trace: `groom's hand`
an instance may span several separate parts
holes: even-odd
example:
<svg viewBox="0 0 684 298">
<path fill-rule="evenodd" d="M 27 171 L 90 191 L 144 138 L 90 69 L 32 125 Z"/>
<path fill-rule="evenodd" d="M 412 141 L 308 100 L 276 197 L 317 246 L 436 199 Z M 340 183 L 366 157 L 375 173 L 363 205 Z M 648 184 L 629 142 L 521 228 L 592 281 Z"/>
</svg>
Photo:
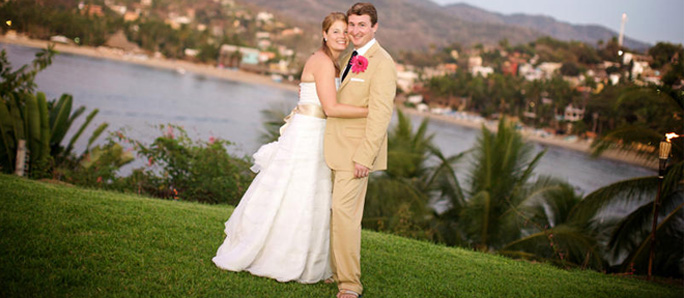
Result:
<svg viewBox="0 0 684 298">
<path fill-rule="evenodd" d="M 355 162 L 354 165 L 355 168 L 354 173 L 354 177 L 357 178 L 363 178 L 368 176 L 369 172 L 369 168 Z"/>
</svg>

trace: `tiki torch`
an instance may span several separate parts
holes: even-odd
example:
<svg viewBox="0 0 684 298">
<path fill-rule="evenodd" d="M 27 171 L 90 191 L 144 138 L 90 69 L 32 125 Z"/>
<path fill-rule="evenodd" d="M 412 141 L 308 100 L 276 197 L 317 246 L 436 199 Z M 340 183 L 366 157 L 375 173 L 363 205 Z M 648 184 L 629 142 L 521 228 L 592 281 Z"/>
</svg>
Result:
<svg viewBox="0 0 684 298">
<path fill-rule="evenodd" d="M 675 133 L 668 133 L 660 143 L 659 148 L 659 168 L 657 193 L 653 208 L 653 217 L 651 235 L 651 243 L 648 268 L 648 280 L 651 280 L 652 276 L 652 265 L 655 253 L 656 239 L 656 232 L 658 217 L 658 213 L 660 202 L 661 190 L 662 182 L 664 179 L 666 168 L 672 146 L 671 139 L 680 136 Z"/>
</svg>

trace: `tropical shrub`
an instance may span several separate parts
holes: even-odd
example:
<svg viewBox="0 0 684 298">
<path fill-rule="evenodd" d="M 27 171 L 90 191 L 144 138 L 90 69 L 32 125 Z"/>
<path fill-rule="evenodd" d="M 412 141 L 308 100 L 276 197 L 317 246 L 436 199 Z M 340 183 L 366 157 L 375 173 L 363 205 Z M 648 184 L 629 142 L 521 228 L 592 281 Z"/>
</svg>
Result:
<svg viewBox="0 0 684 298">
<path fill-rule="evenodd" d="M 185 130 L 178 125 L 159 125 L 162 135 L 149 144 L 125 137 L 123 133 L 119 132 L 120 139 L 132 145 L 137 155 L 147 161 L 147 165 L 142 168 L 135 169 L 132 174 L 122 180 L 121 185 L 124 190 L 147 194 L 157 197 L 169 199 L 179 199 L 211 203 L 224 203 L 236 205 L 255 176 L 249 171 L 250 159 L 233 156 L 226 149 L 233 144 L 229 141 L 211 137 L 208 141 L 194 141 L 189 138 Z"/>
<path fill-rule="evenodd" d="M 73 146 L 86 128 L 97 114 L 98 110 L 94 110 L 88 115 L 86 120 L 72 137 L 66 147 L 62 143 L 74 120 L 86 111 L 83 105 L 72 112 L 72 95 L 64 94 L 58 99 L 47 101 L 43 92 L 35 92 L 36 86 L 34 81 L 36 74 L 51 64 L 53 57 L 56 53 L 51 46 L 44 50 L 37 53 L 30 70 L 27 64 L 14 71 L 8 61 L 5 50 L 0 51 L 0 75 L 3 79 L 0 83 L 0 166 L 3 172 L 11 173 L 15 170 L 17 154 L 21 140 L 26 142 L 29 177 L 38 178 L 48 177 L 52 175 L 55 168 L 62 166 L 69 167 L 78 163 L 81 157 L 72 154 Z M 85 152 L 106 128 L 107 124 L 103 123 L 94 132 L 89 141 Z"/>
</svg>

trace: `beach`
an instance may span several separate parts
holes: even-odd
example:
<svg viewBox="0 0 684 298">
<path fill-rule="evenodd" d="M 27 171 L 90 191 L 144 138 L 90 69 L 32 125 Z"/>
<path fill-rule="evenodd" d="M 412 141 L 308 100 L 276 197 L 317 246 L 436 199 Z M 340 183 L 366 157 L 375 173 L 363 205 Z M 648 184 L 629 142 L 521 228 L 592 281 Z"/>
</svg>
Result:
<svg viewBox="0 0 684 298">
<path fill-rule="evenodd" d="M 559 147 L 566 149 L 578 151 L 591 154 L 591 140 L 584 140 L 577 138 L 574 140 L 566 140 L 564 136 L 546 135 L 538 135 L 522 129 L 521 134 L 526 139 L 543 145 Z M 396 104 L 397 108 L 408 114 L 421 116 L 448 123 L 477 129 L 481 129 L 483 125 L 492 131 L 497 131 L 497 122 L 493 121 L 474 121 L 466 119 L 458 118 L 442 114 L 436 114 L 428 112 L 422 112 L 412 108 L 405 107 L 401 104 Z M 610 149 L 603 152 L 600 157 L 643 167 L 655 170 L 658 170 L 658 165 L 657 158 L 649 159 L 631 152 L 620 151 L 618 150 Z"/>
<path fill-rule="evenodd" d="M 159 58 L 150 58 L 123 53 L 115 49 L 103 47 L 93 48 L 94 47 L 72 45 L 68 44 L 54 43 L 48 41 L 31 39 L 18 36 L 14 37 L 0 36 L 0 43 L 5 43 L 38 48 L 47 48 L 48 44 L 55 44 L 55 50 L 59 52 L 113 60 L 130 63 L 165 69 L 175 70 L 181 72 L 190 72 L 202 75 L 246 83 L 263 85 L 293 91 L 298 91 L 298 86 L 294 84 L 274 82 L 269 76 L 261 75 L 240 70 L 226 69 L 221 69 L 211 65 L 188 62 L 189 61 Z"/>
<path fill-rule="evenodd" d="M 165 69 L 173 70 L 184 73 L 189 72 L 210 77 L 251 84 L 255 84 L 297 92 L 298 86 L 291 83 L 282 83 L 273 81 L 269 76 L 261 75 L 240 70 L 226 69 L 221 69 L 211 65 L 195 63 L 185 61 L 160 58 L 149 58 L 145 56 L 127 54 L 115 49 L 101 47 L 97 48 L 56 43 L 55 48 L 58 52 L 107 59 Z M 521 132 L 526 139 L 544 145 L 560 147 L 567 149 L 590 153 L 590 141 L 577 138 L 571 141 L 559 136 L 549 135 L 538 135 L 522 130 Z M 427 112 L 421 112 L 411 108 L 406 108 L 401 104 L 397 104 L 396 107 L 409 114 L 425 117 L 452 124 L 480 129 L 484 123 L 491 130 L 496 130 L 496 124 L 492 122 L 458 118 L 447 115 Z M 600 157 L 656 170 L 658 166 L 656 157 L 650 160 L 632 153 L 613 150 L 607 150 Z M 50 42 L 42 40 L 36 40 L 18 36 L 0 36 L 0 43 L 13 44 L 37 48 L 46 48 Z"/>
</svg>

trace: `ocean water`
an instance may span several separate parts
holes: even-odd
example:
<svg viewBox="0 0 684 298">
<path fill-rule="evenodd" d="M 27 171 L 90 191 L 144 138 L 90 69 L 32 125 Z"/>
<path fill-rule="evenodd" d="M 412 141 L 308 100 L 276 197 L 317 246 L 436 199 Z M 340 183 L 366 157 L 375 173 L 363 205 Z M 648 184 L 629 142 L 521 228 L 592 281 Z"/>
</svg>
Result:
<svg viewBox="0 0 684 298">
<path fill-rule="evenodd" d="M 260 111 L 272 107 L 293 108 L 297 101 L 297 93 L 265 86 L 230 81 L 189 73 L 181 74 L 174 71 L 103 59 L 67 54 L 60 54 L 53 59 L 53 64 L 39 74 L 36 79 L 38 90 L 46 93 L 48 99 L 56 98 L 65 92 L 74 96 L 74 107 L 85 105 L 87 113 L 96 107 L 100 112 L 76 145 L 76 150 L 84 150 L 91 132 L 102 122 L 109 123 L 109 132 L 123 129 L 128 136 L 147 142 L 151 141 L 161 133 L 155 126 L 171 123 L 182 126 L 193 139 L 223 138 L 235 143 L 229 150 L 240 155 L 251 155 L 261 145 L 259 138 L 262 131 L 262 119 Z M 536 174 L 553 176 L 569 182 L 580 192 L 586 194 L 610 183 L 634 177 L 654 175 L 653 170 L 605 159 L 595 159 L 583 153 L 556 147 L 545 147 L 535 143 L 535 150 L 548 150 L 536 169 Z M 453 155 L 471 148 L 479 134 L 479 130 L 431 120 L 429 131 L 435 134 L 435 142 L 446 155 Z M 31 62 L 38 49 L 0 43 L 0 48 L 5 50 L 14 69 Z M 423 118 L 412 116 L 414 126 L 418 125 Z M 469 165 L 465 160 L 458 168 L 465 170 Z M 74 125 L 79 126 L 86 117 L 82 116 Z M 142 161 L 138 162 L 129 167 L 139 166 Z M 459 171 L 459 177 L 464 178 L 463 171 Z"/>
</svg>

